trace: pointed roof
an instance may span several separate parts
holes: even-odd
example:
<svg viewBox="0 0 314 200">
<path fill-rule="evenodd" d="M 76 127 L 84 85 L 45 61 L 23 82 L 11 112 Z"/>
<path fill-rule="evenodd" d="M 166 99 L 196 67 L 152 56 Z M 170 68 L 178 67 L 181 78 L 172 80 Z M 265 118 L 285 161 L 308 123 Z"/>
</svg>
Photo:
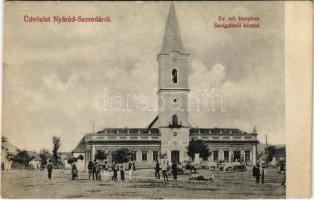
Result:
<svg viewBox="0 0 314 200">
<path fill-rule="evenodd" d="M 183 47 L 182 41 L 181 39 L 180 32 L 177 20 L 174 4 L 172 1 L 171 3 L 167 20 L 166 28 L 165 29 L 165 33 L 163 39 L 163 43 L 160 52 L 160 54 L 168 54 L 174 51 L 181 52 L 179 53 L 184 53 L 185 51 Z"/>
<path fill-rule="evenodd" d="M 79 143 L 72 152 L 73 153 L 81 153 L 85 152 L 85 137 L 83 137 Z"/>
<path fill-rule="evenodd" d="M 150 124 L 149 123 L 148 130 L 151 129 L 158 119 L 158 114 Z"/>
</svg>

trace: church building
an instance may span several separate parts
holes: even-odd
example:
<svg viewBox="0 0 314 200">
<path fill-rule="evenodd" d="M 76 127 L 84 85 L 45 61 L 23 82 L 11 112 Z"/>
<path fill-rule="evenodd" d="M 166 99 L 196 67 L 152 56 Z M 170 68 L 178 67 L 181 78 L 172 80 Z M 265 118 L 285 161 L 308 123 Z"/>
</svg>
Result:
<svg viewBox="0 0 314 200">
<path fill-rule="evenodd" d="M 217 161 L 222 160 L 227 161 L 244 160 L 250 165 L 256 165 L 257 143 L 258 145 L 257 134 L 255 129 L 249 134 L 238 129 L 230 128 L 195 128 L 189 123 L 188 100 L 190 91 L 188 81 L 189 58 L 190 56 L 184 49 L 181 38 L 179 28 L 173 3 L 171 3 L 166 25 L 162 46 L 157 58 L 159 66 L 159 78 L 158 103 L 159 108 L 158 114 L 154 120 L 145 128 L 107 128 L 96 133 L 88 134 L 83 137 L 78 145 L 72 152 L 75 157 L 83 154 L 84 160 L 78 162 L 78 167 L 82 170 L 86 170 L 89 161 L 94 160 L 95 155 L 98 151 L 102 151 L 109 163 L 114 160 L 112 152 L 122 148 L 128 148 L 132 155 L 132 159 L 142 166 L 153 166 L 154 161 L 163 157 L 171 162 L 181 162 L 189 160 L 187 152 L 187 148 L 191 140 L 199 139 L 204 141 L 208 146 L 210 152 L 209 161 Z"/>
</svg>

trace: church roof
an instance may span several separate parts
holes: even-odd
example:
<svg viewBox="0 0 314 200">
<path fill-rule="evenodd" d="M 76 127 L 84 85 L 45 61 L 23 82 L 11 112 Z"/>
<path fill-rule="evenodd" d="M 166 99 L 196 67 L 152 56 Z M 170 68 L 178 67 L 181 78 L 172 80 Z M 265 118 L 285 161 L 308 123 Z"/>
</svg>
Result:
<svg viewBox="0 0 314 200">
<path fill-rule="evenodd" d="M 148 130 L 153 128 L 156 123 L 158 119 L 158 114 L 150 124 L 149 123 Z"/>
<path fill-rule="evenodd" d="M 182 42 L 180 32 L 176 15 L 175 8 L 173 2 L 171 2 L 170 8 L 167 20 L 166 28 L 165 29 L 165 33 L 163 39 L 162 48 L 161 46 L 160 54 L 168 54 L 174 51 L 176 51 L 180 53 L 184 53 L 185 52 Z"/>
<path fill-rule="evenodd" d="M 243 135 L 252 134 L 250 133 L 244 132 L 239 129 L 235 128 L 191 128 L 190 131 L 190 136 L 197 135 Z M 252 133 L 255 134 L 257 133 Z"/>
<path fill-rule="evenodd" d="M 160 136 L 159 128 L 111 128 L 107 128 L 94 134 L 92 135 L 97 136 L 150 136 Z M 190 132 L 189 136 L 198 135 L 238 135 L 257 134 L 255 133 L 250 133 L 244 132 L 239 129 L 235 128 L 192 128 L 188 131 Z M 152 123 L 152 125 L 154 121 L 158 119 L 159 118 L 155 118 L 155 119 Z"/>
<path fill-rule="evenodd" d="M 96 135 L 109 136 L 143 136 L 147 135 L 156 136 L 160 136 L 158 128 L 149 128 L 151 129 L 145 128 L 107 128 L 103 130 L 96 133 Z"/>
</svg>

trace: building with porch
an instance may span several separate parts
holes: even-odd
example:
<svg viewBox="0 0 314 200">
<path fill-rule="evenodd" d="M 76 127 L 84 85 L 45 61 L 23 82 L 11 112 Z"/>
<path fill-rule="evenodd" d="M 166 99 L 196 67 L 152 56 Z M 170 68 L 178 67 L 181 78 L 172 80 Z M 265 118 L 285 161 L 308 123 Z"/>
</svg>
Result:
<svg viewBox="0 0 314 200">
<path fill-rule="evenodd" d="M 238 129 L 218 128 L 195 128 L 190 124 L 189 119 L 188 103 L 190 90 L 188 83 L 189 55 L 183 47 L 176 15 L 173 3 L 171 3 L 166 25 L 162 46 L 157 56 L 157 60 L 159 65 L 159 89 L 157 93 L 158 97 L 158 114 L 154 120 L 149 124 L 147 128 L 108 128 L 95 133 L 85 135 L 77 146 L 72 152 L 74 157 L 84 155 L 84 160 L 78 162 L 78 168 L 82 170 L 86 169 L 89 161 L 94 160 L 97 151 L 101 151 L 106 155 L 106 159 L 110 162 L 114 160 L 112 153 L 117 150 L 123 148 L 129 149 L 132 155 L 132 159 L 143 165 L 152 165 L 154 161 L 162 157 L 172 162 L 181 162 L 189 160 L 187 149 L 189 142 L 193 139 L 200 139 L 205 141 L 211 153 L 210 154 L 209 161 L 229 160 L 227 161 L 240 160 L 244 160 L 251 164 L 256 164 L 256 147 L 258 143 L 256 129 L 251 133 L 247 133 Z"/>
</svg>

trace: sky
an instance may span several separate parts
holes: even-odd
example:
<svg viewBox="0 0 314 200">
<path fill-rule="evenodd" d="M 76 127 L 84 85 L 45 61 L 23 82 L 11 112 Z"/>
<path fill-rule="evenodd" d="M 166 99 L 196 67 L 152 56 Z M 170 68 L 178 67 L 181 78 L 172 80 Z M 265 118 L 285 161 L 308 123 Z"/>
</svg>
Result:
<svg viewBox="0 0 314 200">
<path fill-rule="evenodd" d="M 157 111 L 111 109 L 105 110 L 101 104 L 101 100 L 117 96 L 125 101 L 126 94 L 153 97 L 158 86 L 158 64 L 156 58 L 161 46 L 170 2 L 7 2 L 4 21 L 4 89 L 2 134 L 8 138 L 10 142 L 22 149 L 38 151 L 43 148 L 52 149 L 52 139 L 54 135 L 61 137 L 61 151 L 71 151 L 85 134 L 93 132 L 93 123 L 96 131 L 111 127 L 146 127 L 157 116 Z M 189 84 L 192 95 L 196 96 L 213 89 L 223 98 L 223 111 L 218 107 L 213 111 L 197 111 L 192 109 L 190 113 L 190 122 L 194 127 L 215 128 L 239 128 L 244 131 L 251 132 L 255 126 L 262 143 L 268 135 L 268 142 L 274 144 L 285 144 L 285 138 L 284 36 L 284 9 L 282 2 L 176 2 L 175 7 L 184 48 L 190 55 Z M 112 23 L 27 23 L 23 20 L 25 15 L 34 16 L 110 16 Z M 219 16 L 250 16 L 259 17 L 261 27 L 257 29 L 215 29 L 213 25 Z M 192 108 L 196 102 L 191 101 Z M 131 104 L 137 100 L 131 99 Z"/>
</svg>

